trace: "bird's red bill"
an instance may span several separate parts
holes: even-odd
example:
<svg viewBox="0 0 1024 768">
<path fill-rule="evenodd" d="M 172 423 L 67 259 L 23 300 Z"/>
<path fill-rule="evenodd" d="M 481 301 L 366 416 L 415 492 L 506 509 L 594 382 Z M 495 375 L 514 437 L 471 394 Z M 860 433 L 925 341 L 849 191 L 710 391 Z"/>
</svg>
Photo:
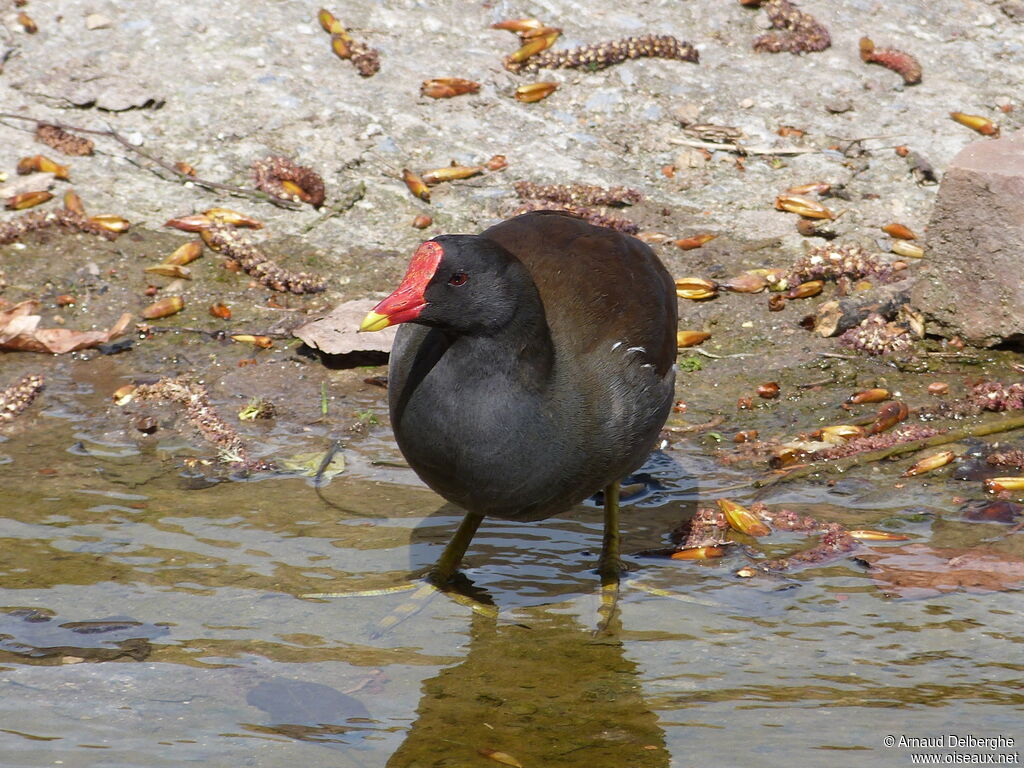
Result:
<svg viewBox="0 0 1024 768">
<path fill-rule="evenodd" d="M 398 288 L 374 307 L 370 316 L 387 318 L 387 324 L 380 327 L 411 321 L 417 317 L 426 305 L 425 290 L 436 272 L 444 254 L 442 246 L 434 241 L 428 241 L 421 244 L 414 254 L 406 274 Z"/>
</svg>

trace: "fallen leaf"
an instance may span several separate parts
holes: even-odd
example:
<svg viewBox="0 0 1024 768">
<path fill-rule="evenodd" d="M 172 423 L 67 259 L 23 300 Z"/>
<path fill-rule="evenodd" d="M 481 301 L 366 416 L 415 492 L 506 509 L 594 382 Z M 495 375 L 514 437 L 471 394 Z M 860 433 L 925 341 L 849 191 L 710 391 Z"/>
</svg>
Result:
<svg viewBox="0 0 1024 768">
<path fill-rule="evenodd" d="M 131 313 L 124 313 L 108 331 L 79 331 L 61 328 L 53 329 L 42 329 L 38 328 L 42 316 L 33 313 L 41 306 L 38 301 L 29 300 L 18 304 L 8 311 L 0 311 L 0 350 L 30 351 L 59 354 L 93 347 L 107 343 L 123 334 L 132 320 Z"/>
<path fill-rule="evenodd" d="M 373 333 L 359 333 L 358 329 L 366 314 L 376 306 L 378 299 L 357 299 L 340 304 L 324 317 L 306 324 L 294 330 L 293 334 L 309 346 L 331 355 L 347 354 L 355 352 L 389 352 L 398 326 L 392 326 Z"/>
<path fill-rule="evenodd" d="M 339 451 L 334 454 L 327 465 L 322 466 L 327 452 L 315 452 L 295 454 L 294 456 L 280 460 L 279 464 L 282 469 L 294 472 L 302 476 L 314 477 L 319 474 L 322 479 L 329 480 L 345 471 L 346 465 L 344 455 Z"/>
</svg>

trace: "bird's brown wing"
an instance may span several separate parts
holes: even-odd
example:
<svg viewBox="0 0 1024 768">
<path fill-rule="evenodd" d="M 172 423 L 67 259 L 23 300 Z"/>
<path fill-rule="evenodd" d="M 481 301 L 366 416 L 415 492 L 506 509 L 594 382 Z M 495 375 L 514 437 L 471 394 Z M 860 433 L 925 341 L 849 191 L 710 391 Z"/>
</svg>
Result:
<svg viewBox="0 0 1024 768">
<path fill-rule="evenodd" d="M 531 274 L 541 297 L 552 334 L 570 347 L 576 356 L 589 357 L 604 345 L 637 350 L 638 359 L 653 365 L 658 375 L 664 375 L 674 364 L 676 352 L 675 332 L 677 321 L 676 295 L 673 280 L 651 249 L 639 240 L 610 229 L 595 226 L 573 216 L 558 211 L 540 211 L 525 214 L 503 222 L 483 232 L 481 236 L 498 243 L 522 261 Z"/>
</svg>

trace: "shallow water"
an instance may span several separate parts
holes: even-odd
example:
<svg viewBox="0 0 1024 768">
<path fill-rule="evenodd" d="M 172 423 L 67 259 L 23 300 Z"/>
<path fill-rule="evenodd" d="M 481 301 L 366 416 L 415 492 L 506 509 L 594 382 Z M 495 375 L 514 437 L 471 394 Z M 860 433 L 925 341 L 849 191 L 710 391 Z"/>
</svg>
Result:
<svg viewBox="0 0 1024 768">
<path fill-rule="evenodd" d="M 145 448 L 117 437 L 104 417 L 86 415 L 97 388 L 59 376 L 31 428 L 0 443 L 0 764 L 7 766 L 297 766 L 498 766 L 480 751 L 506 752 L 525 766 L 909 766 L 912 748 L 884 746 L 885 735 L 1012 737 L 1021 751 L 1024 666 L 1021 592 L 953 593 L 911 600 L 886 597 L 861 564 L 849 558 L 781 577 L 736 578 L 746 558 L 738 546 L 719 563 L 693 563 L 635 558 L 611 626 L 597 634 L 600 602 L 593 567 L 601 535 L 601 510 L 589 505 L 543 523 L 486 522 L 471 548 L 463 571 L 500 609 L 496 619 L 440 594 L 421 602 L 419 611 L 377 638 L 380 622 L 410 601 L 410 591 L 316 599 L 302 595 L 383 589 L 398 585 L 435 559 L 461 516 L 404 470 L 385 428 L 345 451 L 348 469 L 317 493 L 310 479 L 284 476 L 215 482 L 183 463 L 187 441 L 171 436 Z M 894 475 L 865 472 L 828 487 L 816 481 L 777 486 L 763 500 L 841 522 L 900 531 L 938 546 L 961 547 L 993 542 L 1009 555 L 1024 556 L 1021 536 L 1005 537 L 1006 526 L 960 522 L 949 482 L 919 482 L 893 492 Z M 664 487 L 625 508 L 624 551 L 666 546 L 669 532 L 702 501 L 714 498 L 747 479 L 705 458 L 697 442 L 683 444 L 648 467 Z M 776 554 L 798 547 L 802 536 L 780 533 L 762 547 Z M 270 428 L 265 441 L 279 450 L 295 442 L 285 431 Z M 381 396 L 371 406 L 383 417 Z"/>
</svg>

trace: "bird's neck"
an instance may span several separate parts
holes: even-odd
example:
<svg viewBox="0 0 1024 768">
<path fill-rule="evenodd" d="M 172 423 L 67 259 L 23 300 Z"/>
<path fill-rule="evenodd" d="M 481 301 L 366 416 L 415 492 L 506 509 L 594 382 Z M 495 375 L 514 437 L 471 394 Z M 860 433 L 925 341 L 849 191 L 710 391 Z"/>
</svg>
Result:
<svg viewBox="0 0 1024 768">
<path fill-rule="evenodd" d="M 465 334 L 453 340 L 453 346 L 460 348 L 482 364 L 487 371 L 520 381 L 527 389 L 542 389 L 551 380 L 555 357 L 553 340 L 547 323 L 543 307 L 535 288 L 521 297 L 510 320 L 500 328 L 485 334 Z"/>
</svg>

